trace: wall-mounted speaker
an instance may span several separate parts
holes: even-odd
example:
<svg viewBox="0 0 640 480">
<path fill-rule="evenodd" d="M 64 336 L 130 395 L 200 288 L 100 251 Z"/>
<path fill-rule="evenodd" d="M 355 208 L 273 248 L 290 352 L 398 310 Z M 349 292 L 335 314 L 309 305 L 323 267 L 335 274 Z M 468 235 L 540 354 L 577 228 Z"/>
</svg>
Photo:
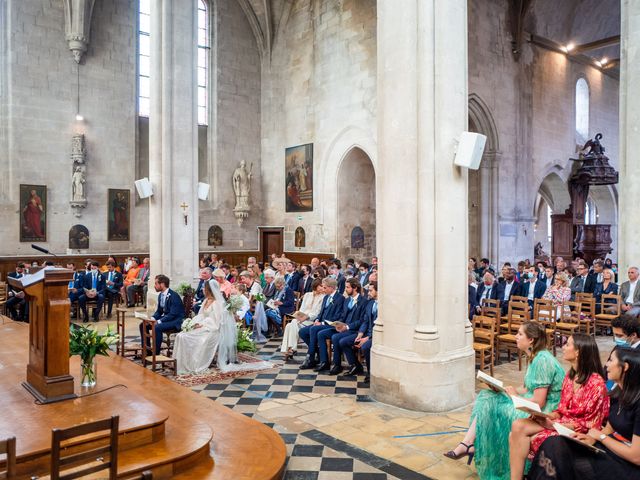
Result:
<svg viewBox="0 0 640 480">
<path fill-rule="evenodd" d="M 134 183 L 138 194 L 141 199 L 147 198 L 153 196 L 153 190 L 152 185 L 148 178 L 146 177 L 135 181 Z"/>
<path fill-rule="evenodd" d="M 210 187 L 210 185 L 205 183 L 199 182 L 198 185 L 198 199 L 201 200 L 207 200 L 209 195 Z"/>
<path fill-rule="evenodd" d="M 470 169 L 476 170 L 479 168 L 483 153 L 487 137 L 481 134 L 470 132 L 463 132 L 460 137 L 454 161 L 456 165 Z"/>
</svg>

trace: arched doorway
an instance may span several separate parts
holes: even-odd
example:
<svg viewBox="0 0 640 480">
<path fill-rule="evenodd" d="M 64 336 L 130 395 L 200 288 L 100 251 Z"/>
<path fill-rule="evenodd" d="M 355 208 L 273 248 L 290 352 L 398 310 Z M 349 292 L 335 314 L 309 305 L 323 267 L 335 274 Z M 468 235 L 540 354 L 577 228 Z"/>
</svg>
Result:
<svg viewBox="0 0 640 480">
<path fill-rule="evenodd" d="M 540 243 L 542 249 L 547 255 L 551 255 L 553 250 L 552 246 L 553 232 L 551 215 L 564 214 L 569 207 L 571 202 L 570 197 L 566 183 L 555 171 L 547 175 L 543 180 L 538 190 L 533 212 L 535 220 L 534 227 L 534 245 Z"/>
<path fill-rule="evenodd" d="M 350 258 L 370 260 L 376 251 L 375 171 L 370 158 L 363 150 L 357 147 L 353 147 L 344 156 L 338 170 L 337 187 L 337 256 L 343 259 Z M 360 241 L 361 237 L 357 226 L 362 230 L 364 241 Z M 354 228 L 358 234 L 353 236 Z"/>
</svg>

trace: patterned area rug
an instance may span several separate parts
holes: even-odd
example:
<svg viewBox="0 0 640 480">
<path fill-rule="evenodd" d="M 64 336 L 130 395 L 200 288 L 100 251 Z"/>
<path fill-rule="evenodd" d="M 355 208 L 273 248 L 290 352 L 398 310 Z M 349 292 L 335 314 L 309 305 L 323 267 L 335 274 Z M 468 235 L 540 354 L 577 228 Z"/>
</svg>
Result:
<svg viewBox="0 0 640 480">
<path fill-rule="evenodd" d="M 190 374 L 174 376 L 167 374 L 167 378 L 185 387 L 190 387 L 198 385 L 209 384 L 222 380 L 235 378 L 253 374 L 259 371 L 269 370 L 282 367 L 275 364 L 272 367 L 266 368 L 256 365 L 256 369 L 250 369 L 239 371 L 223 373 L 217 368 L 210 368 L 208 371 L 201 374 Z M 254 363 L 258 364 L 264 362 L 264 360 L 244 353 L 238 353 L 238 361 L 242 363 Z"/>
</svg>

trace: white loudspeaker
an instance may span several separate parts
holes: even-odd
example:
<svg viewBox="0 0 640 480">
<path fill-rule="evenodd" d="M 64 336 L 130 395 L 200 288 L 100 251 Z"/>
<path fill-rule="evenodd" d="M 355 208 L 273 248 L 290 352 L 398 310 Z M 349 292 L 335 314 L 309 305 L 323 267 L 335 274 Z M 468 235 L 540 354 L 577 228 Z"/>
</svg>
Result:
<svg viewBox="0 0 640 480">
<path fill-rule="evenodd" d="M 153 190 L 152 185 L 148 178 L 146 177 L 135 181 L 134 183 L 139 196 L 142 199 L 147 198 L 153 195 Z"/>
<path fill-rule="evenodd" d="M 207 199 L 209 195 L 210 185 L 205 183 L 199 182 L 198 185 L 198 196 L 199 200 L 207 200 Z"/>
<path fill-rule="evenodd" d="M 481 134 L 469 132 L 464 132 L 461 134 L 455 157 L 454 163 L 459 166 L 475 170 L 479 168 L 483 153 L 487 137 Z"/>
</svg>

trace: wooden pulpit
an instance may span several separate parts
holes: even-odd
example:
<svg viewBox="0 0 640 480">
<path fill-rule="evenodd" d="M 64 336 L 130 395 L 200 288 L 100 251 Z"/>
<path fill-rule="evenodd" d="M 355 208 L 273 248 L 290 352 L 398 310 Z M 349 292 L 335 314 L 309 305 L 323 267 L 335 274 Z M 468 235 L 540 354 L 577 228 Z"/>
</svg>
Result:
<svg viewBox="0 0 640 480">
<path fill-rule="evenodd" d="M 45 269 L 18 279 L 8 277 L 8 281 L 15 290 L 24 290 L 29 310 L 29 361 L 26 379 L 23 385 L 40 403 L 49 403 L 77 397 L 74 393 L 74 378 L 69 373 L 69 333 L 70 303 L 68 297 L 68 284 L 73 278 L 73 271 L 64 269 Z"/>
</svg>

